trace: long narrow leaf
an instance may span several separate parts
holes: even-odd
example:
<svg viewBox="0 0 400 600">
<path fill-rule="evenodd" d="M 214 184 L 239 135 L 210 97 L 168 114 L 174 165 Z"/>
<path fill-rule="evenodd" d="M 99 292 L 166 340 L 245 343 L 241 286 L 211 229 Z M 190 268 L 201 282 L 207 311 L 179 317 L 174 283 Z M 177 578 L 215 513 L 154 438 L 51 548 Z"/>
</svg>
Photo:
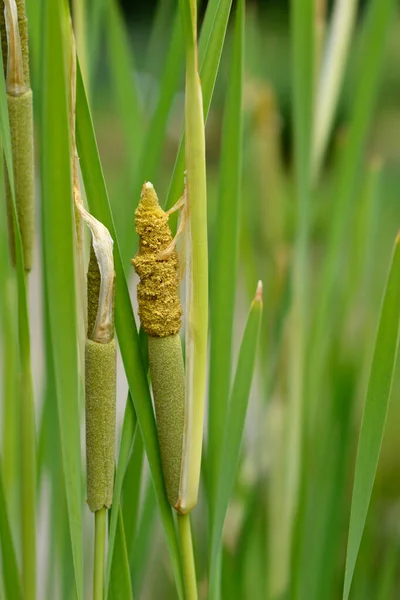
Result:
<svg viewBox="0 0 400 600">
<path fill-rule="evenodd" d="M 115 551 L 113 555 L 111 578 L 111 599 L 116 600 L 122 599 L 129 600 L 132 598 L 132 588 L 129 568 L 129 564 L 124 529 L 121 506 L 119 504 L 118 509 L 118 526 L 115 547 Z"/>
<path fill-rule="evenodd" d="M 4 490 L 2 472 L 2 468 L 0 465 L 0 540 L 3 571 L 3 579 L 7 598 L 18 600 L 22 600 L 22 593 L 16 557 L 9 521 Z"/>
<path fill-rule="evenodd" d="M 107 30 L 108 52 L 110 60 L 110 70 L 112 78 L 112 86 L 116 97 L 118 110 L 124 129 L 125 144 L 127 151 L 128 162 L 130 166 L 130 172 L 132 172 L 132 166 L 136 164 L 143 134 L 143 121 L 138 89 L 131 52 L 118 3 L 114 0 L 108 0 L 107 19 L 108 17 Z"/>
<path fill-rule="evenodd" d="M 293 104 L 295 174 L 297 210 L 296 233 L 291 277 L 292 281 L 292 301 L 290 319 L 290 343 L 288 385 L 288 408 L 285 476 L 284 505 L 281 551 L 282 587 L 286 588 L 289 578 L 290 560 L 295 514 L 298 508 L 301 485 L 301 474 L 304 460 L 302 440 L 305 405 L 305 374 L 306 356 L 309 282 L 308 267 L 308 259 L 311 215 L 311 184 L 310 171 L 314 89 L 315 47 L 314 30 L 316 3 L 312 0 L 293 1 L 291 5 Z"/>
<path fill-rule="evenodd" d="M 211 518 L 220 474 L 223 443 L 221 435 L 226 418 L 231 380 L 231 374 L 233 322 L 235 304 L 238 260 L 239 201 L 241 189 L 242 149 L 242 91 L 243 83 L 245 3 L 241 1 L 237 3 L 235 34 L 225 111 L 221 154 L 220 185 L 216 231 L 216 243 L 213 254 L 211 288 L 211 338 L 210 363 L 209 408 L 208 449 L 208 478 L 210 488 Z"/>
<path fill-rule="evenodd" d="M 116 472 L 114 483 L 113 500 L 109 530 L 108 543 L 108 551 L 106 573 L 106 597 L 109 592 L 111 575 L 114 558 L 114 547 L 117 531 L 119 516 L 122 485 L 133 443 L 137 422 L 131 398 L 128 397 L 125 411 Z"/>
<path fill-rule="evenodd" d="M 382 305 L 372 363 L 359 440 L 355 471 L 349 530 L 343 598 L 347 600 L 349 596 L 351 584 L 363 533 L 374 482 L 384 431 L 398 349 L 400 326 L 400 236 L 398 235 L 395 245 L 393 257 Z"/>
<path fill-rule="evenodd" d="M 262 311 L 262 288 L 260 283 L 252 303 L 241 345 L 236 373 L 229 406 L 229 412 L 225 427 L 224 443 L 222 465 L 219 482 L 214 524 L 212 534 L 210 560 L 210 586 L 211 594 L 215 593 L 218 561 L 218 557 L 222 546 L 222 537 L 223 527 L 230 496 L 231 496 L 239 463 L 241 442 L 242 438 L 256 358 Z"/>
<path fill-rule="evenodd" d="M 76 589 L 78 600 L 83 599 L 83 572 L 82 517 L 83 500 L 81 476 L 79 397 L 80 390 L 78 372 L 76 307 L 74 249 L 74 221 L 70 163 L 71 165 L 69 122 L 67 99 L 67 78 L 64 59 L 62 12 L 61 1 L 46 0 L 44 4 L 44 28 L 42 48 L 43 55 L 41 137 L 43 255 L 46 278 L 45 290 L 49 321 L 51 350 L 54 368 L 63 464 Z"/>
<path fill-rule="evenodd" d="M 18 299 L 18 333 L 20 366 L 20 392 L 21 396 L 20 417 L 21 481 L 21 512 L 22 558 L 23 565 L 22 576 L 22 586 L 24 595 L 28 598 L 35 598 L 36 592 L 36 542 L 35 538 L 36 472 L 36 446 L 35 413 L 31 361 L 30 330 L 27 294 L 22 244 L 16 202 L 11 139 L 8 114 L 8 107 L 4 77 L 0 77 L 0 131 L 11 194 L 11 207 L 14 235 Z M 0 51 L 0 72 L 3 73 L 3 59 Z"/>
<path fill-rule="evenodd" d="M 203 100 L 204 121 L 206 122 L 210 107 L 224 42 L 232 3 L 232 0 L 213 0 L 208 6 L 203 28 L 200 37 L 199 48 L 200 75 Z M 183 190 L 183 179 L 185 167 L 184 144 L 184 138 L 182 137 L 176 160 L 165 207 L 169 208 L 175 203 L 182 194 Z"/>
</svg>

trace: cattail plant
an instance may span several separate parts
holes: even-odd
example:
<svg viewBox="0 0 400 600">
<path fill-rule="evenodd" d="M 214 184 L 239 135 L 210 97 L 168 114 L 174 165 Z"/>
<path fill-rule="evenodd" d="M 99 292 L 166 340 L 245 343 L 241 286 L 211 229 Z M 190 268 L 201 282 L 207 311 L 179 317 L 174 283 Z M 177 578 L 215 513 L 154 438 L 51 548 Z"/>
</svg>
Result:
<svg viewBox="0 0 400 600">
<path fill-rule="evenodd" d="M 81 205 L 77 204 L 84 220 L 92 231 L 92 244 L 87 279 L 87 295 L 88 313 L 87 336 L 85 347 L 85 394 L 87 485 L 87 503 L 91 511 L 95 513 L 95 546 L 93 599 L 103 599 L 104 560 L 106 523 L 106 511 L 111 507 L 113 494 L 115 447 L 116 391 L 116 345 L 114 337 L 114 286 L 115 276 L 112 250 L 113 242 L 107 229 L 87 212 Z"/>
<path fill-rule="evenodd" d="M 178 293 L 178 263 L 171 234 L 168 225 L 168 214 L 161 211 L 152 184 L 145 184 L 136 214 L 136 225 L 140 238 L 140 251 L 133 264 L 142 279 L 138 289 L 139 311 L 144 329 L 149 333 L 149 360 L 155 401 L 159 440 L 168 497 L 177 512 L 186 594 L 188 598 L 198 598 L 189 513 L 197 504 L 202 448 L 206 373 L 208 321 L 208 273 L 206 195 L 205 142 L 202 94 L 198 70 L 197 47 L 197 4 L 190 0 L 183 0 L 180 4 L 186 51 L 185 119 L 186 135 L 186 180 L 184 197 L 170 210 L 183 206 L 186 249 L 186 371 L 184 375 L 179 336 L 181 310 Z"/>
<path fill-rule="evenodd" d="M 185 380 L 180 334 L 182 310 L 179 297 L 179 273 L 178 254 L 173 245 L 172 235 L 168 223 L 169 212 L 164 212 L 160 206 L 153 185 L 147 181 L 143 186 L 139 204 L 135 214 L 135 223 L 140 242 L 138 255 L 132 260 L 135 269 L 140 278 L 138 290 L 139 315 L 143 329 L 148 335 L 148 350 L 160 448 L 167 494 L 170 504 L 180 511 L 182 455 L 184 426 Z"/>
<path fill-rule="evenodd" d="M 34 243 L 34 166 L 33 143 L 33 117 L 32 94 L 30 87 L 28 37 L 28 31 L 24 0 L 4 0 L 4 21 L 0 22 L 3 54 L 6 71 L 6 88 L 12 147 L 15 190 L 15 197 L 23 247 L 25 271 L 30 271 L 32 266 Z M 8 212 L 10 248 L 13 263 L 15 263 L 15 244 L 10 203 L 10 185 L 7 177 L 7 184 L 6 189 Z"/>
</svg>

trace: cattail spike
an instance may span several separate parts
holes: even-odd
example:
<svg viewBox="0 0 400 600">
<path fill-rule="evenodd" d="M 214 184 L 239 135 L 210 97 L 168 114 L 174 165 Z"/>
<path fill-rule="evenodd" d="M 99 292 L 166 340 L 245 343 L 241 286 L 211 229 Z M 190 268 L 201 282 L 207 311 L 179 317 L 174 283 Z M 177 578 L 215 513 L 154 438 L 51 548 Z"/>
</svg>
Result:
<svg viewBox="0 0 400 600">
<path fill-rule="evenodd" d="M 114 475 L 116 392 L 116 347 L 115 340 L 105 344 L 100 343 L 90 340 L 86 340 L 85 355 L 85 398 L 86 432 L 87 480 L 87 502 L 90 510 L 94 512 L 104 507 L 110 508 L 112 503 Z"/>
<path fill-rule="evenodd" d="M 12 148 L 16 206 L 22 241 L 25 271 L 30 271 L 33 263 L 34 243 L 34 164 L 32 93 L 30 89 L 22 95 L 16 96 L 7 95 Z M 11 206 L 12 202 L 10 184 L 7 176 L 6 181 L 6 192 L 10 248 L 12 264 L 15 265 L 15 245 Z"/>
</svg>

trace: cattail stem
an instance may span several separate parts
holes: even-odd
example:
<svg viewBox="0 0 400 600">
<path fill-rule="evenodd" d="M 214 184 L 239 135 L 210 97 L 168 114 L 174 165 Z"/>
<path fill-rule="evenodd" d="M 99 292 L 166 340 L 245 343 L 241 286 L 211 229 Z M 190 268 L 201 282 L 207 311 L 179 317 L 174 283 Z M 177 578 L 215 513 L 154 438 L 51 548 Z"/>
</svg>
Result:
<svg viewBox="0 0 400 600">
<path fill-rule="evenodd" d="M 24 1 L 6 0 L 4 4 L 4 22 L 0 22 L 2 40 L 7 50 L 6 85 L 12 149 L 15 190 L 15 198 L 22 241 L 25 271 L 30 271 L 32 266 L 34 239 L 34 164 L 33 141 L 33 116 L 32 93 L 29 87 L 29 65 L 27 27 Z M 6 193 L 8 217 L 10 250 L 12 263 L 15 264 L 15 242 L 12 218 L 10 181 L 6 177 Z"/>
<path fill-rule="evenodd" d="M 95 542 L 94 565 L 93 574 L 94 572 L 93 587 L 93 600 L 103 600 L 104 582 L 105 545 L 106 531 L 106 508 L 104 507 L 95 513 Z"/>
<path fill-rule="evenodd" d="M 178 526 L 183 566 L 185 590 L 186 594 L 186 600 L 197 600 L 198 596 L 197 591 L 196 576 L 191 529 L 190 518 L 188 514 L 184 515 L 178 514 Z"/>
<path fill-rule="evenodd" d="M 93 600 L 103 600 L 104 578 L 106 514 L 112 503 L 114 482 L 116 406 L 116 346 L 114 336 L 114 293 L 115 275 L 112 249 L 113 241 L 106 227 L 89 214 L 80 203 L 76 202 L 76 206 L 92 233 L 92 247 L 87 280 L 88 306 L 88 325 L 85 349 L 85 399 L 86 433 L 87 487 L 87 502 L 90 509 L 95 515 L 94 583 L 93 588 Z"/>
</svg>

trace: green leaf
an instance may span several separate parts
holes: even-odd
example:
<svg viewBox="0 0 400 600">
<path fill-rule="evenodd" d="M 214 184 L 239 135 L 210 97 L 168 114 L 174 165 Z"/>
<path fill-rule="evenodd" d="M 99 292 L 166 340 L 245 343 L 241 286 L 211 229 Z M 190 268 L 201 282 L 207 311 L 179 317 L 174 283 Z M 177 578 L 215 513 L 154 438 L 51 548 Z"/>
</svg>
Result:
<svg viewBox="0 0 400 600">
<path fill-rule="evenodd" d="M 40 68 L 42 36 L 41 35 L 43 4 L 45 0 L 26 0 L 26 9 L 28 21 L 29 35 L 30 60 L 31 82 L 34 93 L 35 102 L 37 98 L 36 94 L 40 78 Z"/>
<path fill-rule="evenodd" d="M 199 42 L 199 51 L 200 75 L 203 100 L 204 121 L 206 122 L 210 107 L 221 56 L 232 3 L 232 0 L 214 0 L 208 3 L 207 10 Z M 170 208 L 179 198 L 183 192 L 184 173 L 185 167 L 184 144 L 184 137 L 182 137 L 174 167 L 167 199 L 166 204 L 166 208 Z M 171 216 L 170 223 L 174 223 L 174 215 Z"/>
<path fill-rule="evenodd" d="M 131 454 L 127 468 L 122 491 L 122 502 L 126 542 L 129 555 L 134 543 L 138 525 L 141 491 L 141 484 L 143 468 L 143 460 L 144 452 L 143 443 L 139 428 L 137 428 L 135 435 Z"/>
<path fill-rule="evenodd" d="M 92 121 L 81 74 L 78 67 L 77 80 L 77 142 L 83 178 L 91 213 L 107 227 L 114 242 L 114 254 L 116 275 L 115 322 L 118 339 L 129 387 L 134 404 L 148 460 L 169 550 L 179 596 L 182 597 L 182 583 L 178 542 L 171 508 L 167 500 L 162 472 L 157 433 L 149 389 L 140 349 L 139 340 L 122 261 L 112 215 L 99 157 Z"/>
<path fill-rule="evenodd" d="M 120 502 L 122 486 L 132 448 L 135 432 L 137 429 L 137 421 L 131 398 L 132 397 L 128 396 L 125 411 L 117 466 L 114 483 L 113 500 L 111 511 L 111 517 L 109 522 L 108 549 L 106 572 L 106 584 L 105 593 L 107 598 L 110 588 L 111 577 L 114 560 L 114 550 L 116 538 L 118 534 L 117 530 L 120 510 Z"/>
<path fill-rule="evenodd" d="M 281 555 L 277 562 L 281 564 L 285 585 L 288 582 L 296 513 L 298 509 L 302 482 L 301 474 L 305 460 L 302 445 L 304 416 L 307 409 L 305 402 L 305 377 L 309 283 L 309 246 L 311 211 L 311 185 L 310 170 L 314 91 L 315 49 L 315 20 L 316 3 L 312 0 L 292 0 L 291 5 L 291 44 L 293 91 L 292 114 L 294 126 L 294 157 L 296 212 L 296 231 L 291 274 L 292 298 L 290 309 L 290 341 L 288 363 L 288 415 L 285 434 L 287 439 L 285 450 L 286 457 L 283 507 L 282 540 L 277 551 Z"/>
<path fill-rule="evenodd" d="M 2 465 L 0 465 L 0 538 L 2 562 L 3 569 L 2 570 L 4 584 L 6 593 L 6 597 L 15 600 L 22 600 L 22 593 L 18 569 L 15 551 L 9 522 L 3 483 L 2 470 Z"/>
<path fill-rule="evenodd" d="M 400 235 L 396 240 L 393 257 L 382 305 L 374 351 L 358 446 L 351 508 L 343 598 L 345 600 L 349 597 L 350 589 L 370 502 L 384 431 L 398 349 L 400 326 Z"/>
<path fill-rule="evenodd" d="M 0 262 L 0 340 L 2 351 L 2 425 L 3 484 L 6 500 L 12 508 L 11 522 L 18 509 L 18 491 L 20 474 L 19 465 L 19 428 L 20 400 L 18 390 L 18 361 L 17 319 L 16 302 L 15 275 L 12 269 L 9 258 L 8 227 L 4 194 L 4 161 L 0 159 L 0 256 L 4 257 Z M 2 148 L 0 148 L 0 156 L 2 153 Z"/>
<path fill-rule="evenodd" d="M 211 331 L 208 436 L 208 478 L 210 489 L 210 515 L 212 520 L 220 472 L 223 446 L 221 435 L 226 419 L 231 381 L 233 323 L 236 292 L 238 260 L 239 213 L 242 173 L 242 138 L 243 134 L 242 113 L 243 72 L 244 68 L 244 38 L 245 10 L 244 1 L 237 3 L 235 31 L 225 108 L 222 138 L 218 209 L 216 225 L 216 242 L 212 253 L 213 259 L 211 263 L 211 306 L 210 317 Z"/>
<path fill-rule="evenodd" d="M 133 597 L 132 594 L 132 589 L 126 543 L 125 538 L 121 505 L 118 505 L 118 526 L 115 546 L 115 550 L 113 554 L 111 577 L 111 597 L 115 600 L 125 599 L 128 600 Z"/>
<path fill-rule="evenodd" d="M 150 543 L 154 536 L 153 529 L 154 531 L 156 512 L 156 499 L 152 485 L 149 482 L 145 491 L 141 515 L 134 542 L 129 550 L 129 559 L 131 570 L 134 593 L 134 597 L 140 597 L 140 589 L 145 573 L 145 567 L 149 552 Z"/>
<path fill-rule="evenodd" d="M 229 404 L 229 410 L 225 428 L 225 432 L 222 465 L 217 494 L 217 501 L 212 532 L 210 559 L 209 565 L 210 569 L 210 583 L 211 597 L 218 597 L 217 591 L 219 556 L 221 550 L 223 526 L 239 463 L 241 443 L 252 381 L 255 366 L 262 311 L 262 289 L 260 283 L 252 303 L 241 345 L 235 377 Z"/>
<path fill-rule="evenodd" d="M 90 84 L 89 90 L 93 89 L 95 69 L 93 68 L 96 64 L 100 53 L 100 45 L 102 32 L 105 22 L 105 18 L 107 14 L 107 0 L 91 0 L 90 5 L 88 23 L 89 47 L 89 62 L 92 66 L 91 71 L 93 78 Z"/>
<path fill-rule="evenodd" d="M 18 298 L 18 327 L 20 382 L 19 390 L 21 395 L 20 414 L 21 488 L 21 523 L 22 545 L 22 586 L 24 595 L 28 598 L 34 598 L 36 586 L 36 531 L 35 518 L 36 496 L 36 445 L 35 414 L 31 361 L 30 332 L 26 278 L 21 237 L 16 206 L 11 137 L 9 123 L 7 97 L 4 77 L 0 77 L 0 132 L 10 186 L 12 219 L 14 232 Z M 0 72 L 3 73 L 3 59 L 0 51 Z"/>
<path fill-rule="evenodd" d="M 76 307 L 77 303 L 75 288 L 76 277 L 74 260 L 75 252 L 74 244 L 75 226 L 71 180 L 71 164 L 67 77 L 65 69 L 62 19 L 65 15 L 60 1 L 47 1 L 44 5 L 43 23 L 42 64 L 41 163 L 43 257 L 44 261 L 46 302 L 48 310 L 51 349 L 53 361 L 60 432 L 62 457 L 73 559 L 76 590 L 78 600 L 83 599 L 82 492 L 79 399 L 80 388 L 78 371 Z"/>
<path fill-rule="evenodd" d="M 143 118 L 135 75 L 135 71 L 130 48 L 120 8 L 116 0 L 108 0 L 107 17 L 107 28 L 106 28 L 112 88 L 116 97 L 118 112 L 121 118 L 130 173 L 132 172 L 132 168 L 137 162 L 143 135 Z"/>
</svg>

